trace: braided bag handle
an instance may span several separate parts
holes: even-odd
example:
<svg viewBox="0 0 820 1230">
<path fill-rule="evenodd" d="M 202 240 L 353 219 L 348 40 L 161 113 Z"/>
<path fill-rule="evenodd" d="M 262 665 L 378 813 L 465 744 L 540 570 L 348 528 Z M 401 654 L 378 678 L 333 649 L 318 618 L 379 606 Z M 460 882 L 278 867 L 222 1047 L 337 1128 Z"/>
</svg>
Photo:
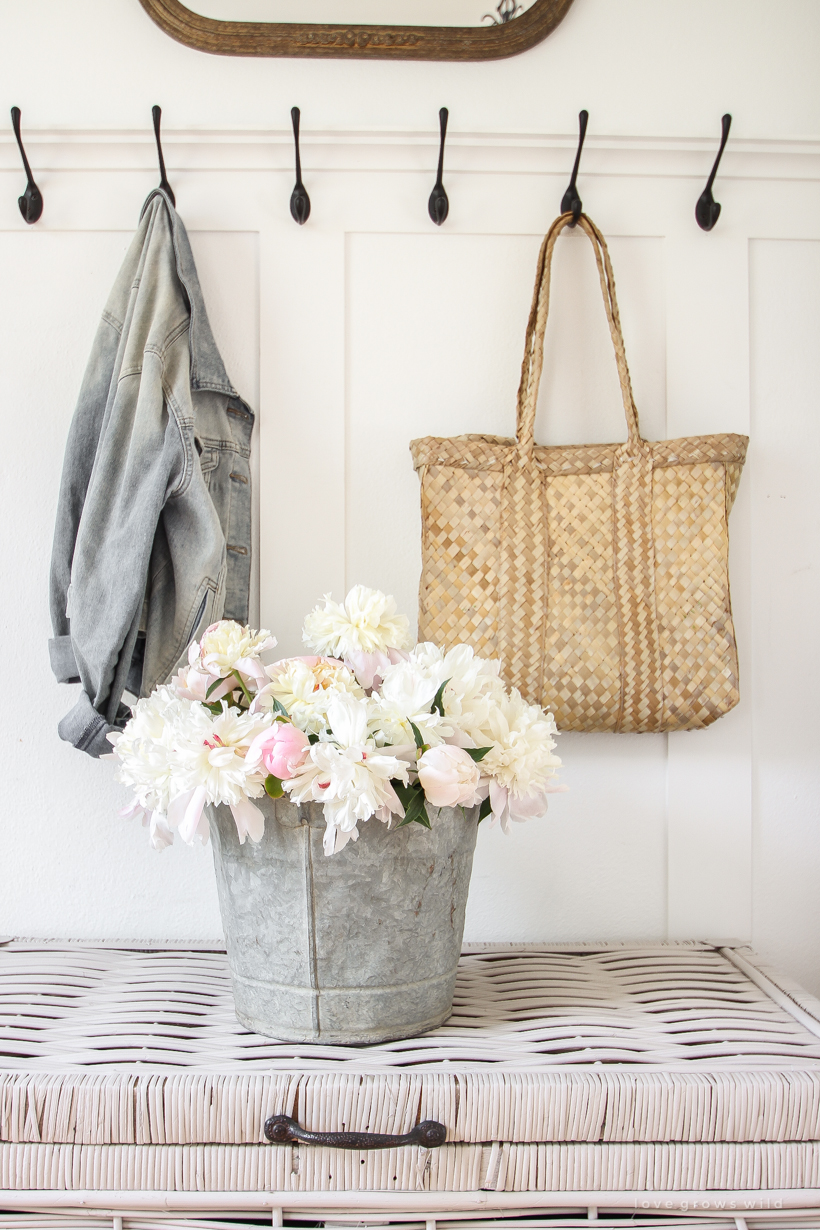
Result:
<svg viewBox="0 0 820 1230">
<path fill-rule="evenodd" d="M 543 365 L 543 347 L 548 314 L 552 257 L 556 241 L 562 230 L 572 222 L 572 213 L 560 215 L 553 223 L 541 246 L 536 273 L 534 294 L 527 327 L 524 358 L 518 395 L 516 433 L 519 453 L 529 456 L 534 448 L 534 428 L 538 395 Z M 628 447 L 630 451 L 642 445 L 638 416 L 631 385 L 617 303 L 613 271 L 604 237 L 595 225 L 584 213 L 577 222 L 593 244 L 605 307 L 614 349 L 628 432 Z"/>
</svg>

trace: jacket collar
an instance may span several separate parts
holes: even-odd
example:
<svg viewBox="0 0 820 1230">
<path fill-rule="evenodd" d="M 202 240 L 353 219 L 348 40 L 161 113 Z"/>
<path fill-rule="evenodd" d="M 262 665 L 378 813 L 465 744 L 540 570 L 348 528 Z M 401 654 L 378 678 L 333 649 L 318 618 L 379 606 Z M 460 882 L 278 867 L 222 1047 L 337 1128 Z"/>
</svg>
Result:
<svg viewBox="0 0 820 1230">
<path fill-rule="evenodd" d="M 141 210 L 140 222 L 150 207 L 155 211 L 165 206 L 171 225 L 177 274 L 186 292 L 190 310 L 190 323 L 189 340 L 191 364 L 191 388 L 221 392 L 231 397 L 239 396 L 229 379 L 210 326 L 190 244 L 184 225 L 166 192 L 157 187 L 148 196 Z"/>
</svg>

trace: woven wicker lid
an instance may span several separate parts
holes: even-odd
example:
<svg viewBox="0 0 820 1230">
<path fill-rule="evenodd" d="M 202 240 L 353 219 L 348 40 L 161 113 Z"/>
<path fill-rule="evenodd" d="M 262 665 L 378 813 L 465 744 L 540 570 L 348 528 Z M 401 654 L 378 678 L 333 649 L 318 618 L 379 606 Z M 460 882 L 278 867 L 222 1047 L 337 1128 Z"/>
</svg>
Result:
<svg viewBox="0 0 820 1230">
<path fill-rule="evenodd" d="M 363 1048 L 280 1044 L 245 1031 L 234 1018 L 226 958 L 222 952 L 9 943 L 0 950 L 0 1141 L 111 1144 L 259 1143 L 268 1114 L 291 1113 L 309 1130 L 403 1132 L 425 1117 L 445 1122 L 449 1141 L 810 1141 L 820 1139 L 820 1004 L 764 969 L 749 951 L 698 944 L 657 946 L 579 945 L 567 950 L 489 945 L 462 957 L 453 1016 L 445 1026 L 420 1038 Z"/>
</svg>

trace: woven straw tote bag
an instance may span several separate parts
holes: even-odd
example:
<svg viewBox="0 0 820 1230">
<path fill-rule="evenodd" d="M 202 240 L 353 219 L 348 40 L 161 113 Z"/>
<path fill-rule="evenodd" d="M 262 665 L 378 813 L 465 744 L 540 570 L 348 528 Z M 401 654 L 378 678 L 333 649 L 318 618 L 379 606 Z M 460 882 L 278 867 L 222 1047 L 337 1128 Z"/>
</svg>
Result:
<svg viewBox="0 0 820 1230">
<path fill-rule="evenodd" d="M 738 487 L 749 438 L 729 433 L 651 443 L 642 439 L 626 361 L 610 260 L 603 235 L 584 214 L 578 223 L 593 244 L 620 380 L 628 432 L 625 444 L 542 447 L 534 444 L 534 427 L 548 311 L 551 262 L 556 239 L 573 218 L 565 213 L 552 224 L 540 251 L 518 398 L 516 439 L 484 435 L 415 439 L 410 447 L 421 480 L 422 548 L 419 637 L 447 647 L 465 639 L 479 655 L 500 659 L 505 683 L 518 688 L 526 700 L 551 709 L 561 731 L 656 732 L 706 727 L 738 703 L 738 667 L 728 578 L 728 518 Z"/>
</svg>

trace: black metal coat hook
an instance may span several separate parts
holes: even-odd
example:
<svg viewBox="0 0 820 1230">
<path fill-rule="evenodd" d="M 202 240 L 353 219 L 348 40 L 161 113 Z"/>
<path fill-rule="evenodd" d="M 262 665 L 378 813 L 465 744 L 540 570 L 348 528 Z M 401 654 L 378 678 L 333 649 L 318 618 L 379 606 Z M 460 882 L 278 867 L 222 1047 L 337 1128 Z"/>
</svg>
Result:
<svg viewBox="0 0 820 1230">
<path fill-rule="evenodd" d="M 157 148 L 158 158 L 161 177 L 159 187 L 165 191 L 170 198 L 172 204 L 175 208 L 175 196 L 167 179 L 160 136 L 161 107 L 155 104 L 152 109 L 153 123 Z"/>
<path fill-rule="evenodd" d="M 579 112 L 579 141 L 570 182 L 563 196 L 561 203 L 561 214 L 571 212 L 574 220 L 569 224 L 572 228 L 577 224 L 582 212 L 582 202 L 578 194 L 576 184 L 582 150 L 584 143 L 588 120 L 588 113 L 585 109 Z"/>
<path fill-rule="evenodd" d="M 300 109 L 294 105 L 291 111 L 295 148 L 296 182 L 290 200 L 290 212 L 295 221 L 300 225 L 304 225 L 310 216 L 311 204 L 309 196 L 303 185 L 301 176 L 300 141 Z"/>
<path fill-rule="evenodd" d="M 449 112 L 447 108 L 443 107 L 439 111 L 440 129 L 440 148 L 438 164 L 437 178 L 428 202 L 428 212 L 431 219 L 436 225 L 441 226 L 448 216 L 449 210 L 449 200 L 442 181 L 443 171 L 444 148 L 446 136 Z"/>
<path fill-rule="evenodd" d="M 722 136 L 718 152 L 710 175 L 705 188 L 697 202 L 695 210 L 695 214 L 698 225 L 705 231 L 711 231 L 717 222 L 721 211 L 721 205 L 713 200 L 712 188 L 725 146 L 727 142 L 732 120 L 731 114 L 727 113 L 722 116 Z"/>
<path fill-rule="evenodd" d="M 21 112 L 19 107 L 14 106 L 10 109 L 13 128 L 27 177 L 27 186 L 24 194 L 18 198 L 18 205 L 22 216 L 28 224 L 36 223 L 42 215 L 43 209 L 43 197 L 33 178 L 29 163 L 22 143 L 20 126 Z"/>
</svg>

